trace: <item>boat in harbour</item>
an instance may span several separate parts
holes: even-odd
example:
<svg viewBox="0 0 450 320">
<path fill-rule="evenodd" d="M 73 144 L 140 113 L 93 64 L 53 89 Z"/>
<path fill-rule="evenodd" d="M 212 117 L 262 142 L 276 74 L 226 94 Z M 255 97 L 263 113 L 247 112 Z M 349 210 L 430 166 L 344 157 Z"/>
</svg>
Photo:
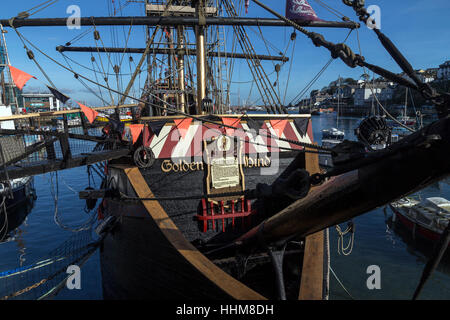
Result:
<svg viewBox="0 0 450 320">
<path fill-rule="evenodd" d="M 441 197 L 431 197 L 423 200 L 407 197 L 391 203 L 390 207 L 395 214 L 396 220 L 403 224 L 412 234 L 413 239 L 414 237 L 419 236 L 432 242 L 437 242 L 450 221 L 450 201 Z"/>
<path fill-rule="evenodd" d="M 343 141 L 345 137 L 345 132 L 336 128 L 333 128 L 329 129 L 323 129 L 322 132 L 322 141 L 325 140 L 336 140 Z"/>
</svg>

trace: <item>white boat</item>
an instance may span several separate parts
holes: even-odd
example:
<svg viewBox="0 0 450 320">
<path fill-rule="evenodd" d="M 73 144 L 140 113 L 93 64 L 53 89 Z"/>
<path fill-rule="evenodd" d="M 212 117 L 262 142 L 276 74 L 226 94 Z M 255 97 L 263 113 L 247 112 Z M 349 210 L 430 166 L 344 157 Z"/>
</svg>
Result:
<svg viewBox="0 0 450 320">
<path fill-rule="evenodd" d="M 345 133 L 342 131 L 335 128 L 330 128 L 332 129 L 323 129 L 322 132 L 322 141 L 327 140 L 338 140 L 343 141 L 345 137 Z"/>
</svg>

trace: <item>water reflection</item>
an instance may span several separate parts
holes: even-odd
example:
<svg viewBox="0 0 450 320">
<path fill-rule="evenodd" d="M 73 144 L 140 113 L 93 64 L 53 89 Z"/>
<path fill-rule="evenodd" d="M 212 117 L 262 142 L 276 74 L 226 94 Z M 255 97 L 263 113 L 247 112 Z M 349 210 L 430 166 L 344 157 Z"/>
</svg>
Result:
<svg viewBox="0 0 450 320">
<path fill-rule="evenodd" d="M 36 197 L 32 195 L 25 198 L 21 201 L 13 206 L 6 208 L 7 216 L 7 221 L 5 221 L 5 216 L 4 210 L 2 210 L 0 220 L 0 225 L 5 226 L 6 230 L 2 231 L 2 239 L 0 242 L 4 242 L 13 240 L 21 236 L 22 232 L 19 227 L 24 223 L 26 223 L 27 216 L 32 210 L 34 206 Z"/>
</svg>

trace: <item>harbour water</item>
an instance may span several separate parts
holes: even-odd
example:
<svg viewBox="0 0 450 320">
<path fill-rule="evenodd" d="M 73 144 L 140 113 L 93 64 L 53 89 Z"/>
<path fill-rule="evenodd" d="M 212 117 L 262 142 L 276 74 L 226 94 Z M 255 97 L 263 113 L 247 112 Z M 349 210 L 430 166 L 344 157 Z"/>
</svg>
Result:
<svg viewBox="0 0 450 320">
<path fill-rule="evenodd" d="M 340 280 L 342 286 L 331 273 L 330 277 L 330 299 L 351 299 L 348 293 L 355 299 L 410 299 L 418 283 L 427 258 L 432 249 L 431 245 L 410 239 L 406 233 L 391 223 L 392 212 L 388 209 L 379 208 L 354 219 L 355 233 L 353 249 L 350 255 L 346 256 L 337 253 L 338 236 L 334 227 L 330 229 L 331 268 Z M 0 244 L 0 272 L 35 262 L 70 237 L 72 232 L 59 228 L 54 221 L 55 206 L 51 188 L 50 174 L 35 176 L 35 183 L 37 198 L 31 211 L 25 221 L 16 231 L 12 239 Z M 77 168 L 59 172 L 58 216 L 65 225 L 77 226 L 90 218 L 84 211 L 85 202 L 78 199 L 78 192 L 88 187 L 88 177 L 86 168 Z M 56 299 L 103 299 L 102 291 L 99 256 L 97 251 L 82 268 L 81 277 L 81 290 L 73 290 L 63 289 Z M 450 260 L 447 256 L 427 283 L 421 295 L 421 299 L 450 299 Z M 320 143 L 320 133 L 323 128 L 336 127 L 336 114 L 326 114 L 313 117 L 314 138 Z M 442 182 L 421 191 L 421 197 L 438 196 L 450 199 L 450 185 Z M 367 279 L 371 276 L 367 272 L 367 268 L 373 265 L 379 266 L 381 273 L 381 289 L 367 289 Z M 355 137 L 353 131 L 359 122 L 358 118 L 340 118 L 339 129 L 345 131 L 347 139 L 353 140 Z M 93 186 L 99 187 L 100 180 L 96 178 Z M 346 228 L 346 224 L 341 224 L 342 231 Z M 344 244 L 348 241 L 347 235 Z"/>
</svg>

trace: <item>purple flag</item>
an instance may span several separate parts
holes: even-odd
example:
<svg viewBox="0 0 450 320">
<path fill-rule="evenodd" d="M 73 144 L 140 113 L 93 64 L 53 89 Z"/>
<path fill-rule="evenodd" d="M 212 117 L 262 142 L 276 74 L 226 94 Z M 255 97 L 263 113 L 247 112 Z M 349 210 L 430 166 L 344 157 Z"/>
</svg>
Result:
<svg viewBox="0 0 450 320">
<path fill-rule="evenodd" d="M 309 3 L 305 0 L 286 0 L 286 18 L 294 21 L 319 21 L 321 20 L 317 15 L 314 10 Z"/>
</svg>

